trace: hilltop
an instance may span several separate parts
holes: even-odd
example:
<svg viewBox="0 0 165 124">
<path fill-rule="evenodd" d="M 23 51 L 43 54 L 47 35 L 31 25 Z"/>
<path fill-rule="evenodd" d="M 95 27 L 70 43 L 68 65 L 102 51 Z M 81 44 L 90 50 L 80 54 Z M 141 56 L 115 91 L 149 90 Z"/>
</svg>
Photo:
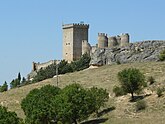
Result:
<svg viewBox="0 0 165 124">
<path fill-rule="evenodd" d="M 124 124 L 133 123 L 141 123 L 145 124 L 152 123 L 163 124 L 163 122 L 165 118 L 164 113 L 165 115 L 165 95 L 159 98 L 157 97 L 156 92 L 157 87 L 161 87 L 165 86 L 165 76 L 164 78 L 165 72 L 165 62 L 145 62 L 141 63 L 132 63 L 116 65 L 108 65 L 97 68 L 92 68 L 86 69 L 82 71 L 71 73 L 59 76 L 59 87 L 62 88 L 67 85 L 73 83 L 77 83 L 81 84 L 85 87 L 88 88 L 94 86 L 104 88 L 108 90 L 110 98 L 108 103 L 107 104 L 107 108 L 111 108 L 114 105 L 115 109 L 107 113 L 102 116 L 104 118 L 108 118 L 108 119 L 105 123 L 109 124 L 110 123 L 121 124 L 126 123 Z M 134 102 L 129 102 L 130 95 L 129 94 L 124 96 L 118 97 L 114 97 L 114 95 L 112 91 L 113 87 L 114 86 L 119 84 L 117 77 L 117 73 L 122 70 L 126 68 L 129 68 L 132 67 L 139 69 L 146 77 L 152 76 L 156 79 L 156 83 L 147 87 L 144 91 L 144 95 L 148 94 L 149 95 L 143 99 L 147 102 L 147 108 L 143 111 L 137 112 L 136 113 L 134 108 L 135 104 Z M 35 88 L 39 88 L 47 84 L 56 85 L 56 77 L 49 79 L 34 84 L 30 84 L 25 86 L 9 90 L 9 91 L 0 94 L 0 104 L 4 106 L 8 107 L 9 110 L 14 111 L 18 114 L 19 117 L 23 118 L 25 117 L 23 112 L 20 106 L 21 101 L 29 92 L 31 90 Z"/>
</svg>

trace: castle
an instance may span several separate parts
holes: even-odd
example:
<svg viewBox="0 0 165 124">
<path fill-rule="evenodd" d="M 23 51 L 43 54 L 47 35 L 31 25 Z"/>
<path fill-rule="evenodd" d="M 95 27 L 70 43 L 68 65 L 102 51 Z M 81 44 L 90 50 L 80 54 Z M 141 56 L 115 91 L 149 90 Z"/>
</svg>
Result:
<svg viewBox="0 0 165 124">
<path fill-rule="evenodd" d="M 89 24 L 78 24 L 74 23 L 72 24 L 68 24 L 62 25 L 63 33 L 63 59 L 69 62 L 71 62 L 79 59 L 82 55 L 86 53 L 90 55 L 95 52 L 98 48 L 102 49 L 103 48 L 107 48 L 127 46 L 129 43 L 129 34 L 123 34 L 115 36 L 109 36 L 108 38 L 108 35 L 104 33 L 98 33 L 98 44 L 97 42 L 96 46 L 91 46 L 88 41 L 88 34 Z M 40 69 L 44 69 L 50 65 L 54 63 L 59 63 L 59 60 L 53 60 L 43 63 L 37 63 L 33 62 L 32 65 L 32 72 L 27 76 L 30 78 L 35 76 L 38 70 L 39 71 Z"/>
<path fill-rule="evenodd" d="M 84 53 L 92 54 L 97 48 L 107 48 L 121 46 L 119 47 L 126 46 L 129 44 L 129 34 L 122 34 L 119 36 L 120 35 L 110 37 L 106 36 L 108 35 L 104 33 L 98 33 L 98 44 L 95 45 L 97 46 L 91 46 L 88 41 L 88 33 L 89 25 L 87 24 L 65 24 L 67 25 L 63 25 L 63 59 L 69 62 L 79 59 Z"/>
</svg>

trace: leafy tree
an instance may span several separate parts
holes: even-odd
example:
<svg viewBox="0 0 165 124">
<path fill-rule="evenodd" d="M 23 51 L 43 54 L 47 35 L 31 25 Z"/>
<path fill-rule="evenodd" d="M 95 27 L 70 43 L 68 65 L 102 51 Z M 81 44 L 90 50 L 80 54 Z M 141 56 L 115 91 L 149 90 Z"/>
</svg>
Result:
<svg viewBox="0 0 165 124">
<path fill-rule="evenodd" d="M 120 82 L 121 86 L 126 93 L 131 93 L 132 97 L 133 100 L 134 96 L 134 93 L 140 91 L 144 85 L 145 83 L 145 78 L 143 74 L 137 69 L 133 68 L 128 68 L 130 69 L 125 69 L 122 71 L 118 73 L 118 78 Z"/>
<path fill-rule="evenodd" d="M 89 67 L 90 60 L 91 60 L 90 56 L 86 53 L 84 54 L 83 54 L 81 58 L 79 60 L 75 61 L 74 60 L 71 64 L 73 71 L 79 71 L 85 69 Z"/>
<path fill-rule="evenodd" d="M 33 82 L 38 82 L 46 79 L 51 78 L 55 75 L 56 75 L 56 63 L 53 63 L 53 64 L 49 66 L 44 69 L 40 69 L 37 73 L 38 74 L 34 77 Z"/>
<path fill-rule="evenodd" d="M 19 124 L 19 119 L 16 114 L 15 112 L 11 112 L 7 111 L 7 108 L 0 106 L 0 124 Z"/>
<path fill-rule="evenodd" d="M 55 101 L 56 101 L 56 105 L 58 109 L 58 113 L 62 119 L 63 121 L 67 121 L 69 123 L 73 123 L 77 124 L 79 120 L 80 121 L 87 118 L 91 113 L 89 110 L 90 110 L 90 106 L 92 103 L 91 99 L 86 90 L 83 88 L 78 84 L 67 85 L 62 91 L 62 94 L 58 97 L 57 97 Z"/>
<path fill-rule="evenodd" d="M 57 114 L 56 110 L 52 103 L 52 99 L 58 94 L 60 93 L 60 89 L 56 87 L 50 85 L 46 85 L 48 86 L 45 86 L 40 89 L 35 89 L 31 91 L 30 92 L 26 97 L 22 100 L 21 105 L 22 108 L 25 113 L 26 117 L 25 121 L 27 122 L 25 123 L 42 124 L 48 124 L 52 122 L 57 120 L 56 118 Z"/>
<path fill-rule="evenodd" d="M 49 86 L 45 86 L 40 89 L 35 89 L 31 91 L 30 92 L 22 101 L 21 106 L 25 113 L 26 117 L 25 122 L 26 120 L 26 123 L 40 124 L 59 123 L 73 123 L 77 124 L 79 120 L 80 121 L 83 120 L 90 116 L 90 114 L 99 110 L 102 105 L 103 107 L 105 103 L 108 99 L 108 94 L 105 90 L 94 87 L 93 88 L 88 90 L 84 89 L 81 85 L 77 84 L 73 84 L 66 86 L 64 89 L 60 90 L 59 88 L 48 85 Z"/>
<path fill-rule="evenodd" d="M 108 93 L 105 89 L 94 87 L 90 89 L 89 90 L 89 94 L 91 95 L 88 95 L 92 98 L 93 98 L 91 102 L 92 102 L 92 107 L 91 105 L 89 110 L 91 110 L 91 112 L 96 112 L 97 116 L 98 114 L 98 110 L 105 105 L 105 103 L 108 101 L 109 95 Z"/>
<path fill-rule="evenodd" d="M 5 82 L 0 88 L 0 92 L 3 92 L 8 90 L 8 86 L 6 80 Z"/>
</svg>

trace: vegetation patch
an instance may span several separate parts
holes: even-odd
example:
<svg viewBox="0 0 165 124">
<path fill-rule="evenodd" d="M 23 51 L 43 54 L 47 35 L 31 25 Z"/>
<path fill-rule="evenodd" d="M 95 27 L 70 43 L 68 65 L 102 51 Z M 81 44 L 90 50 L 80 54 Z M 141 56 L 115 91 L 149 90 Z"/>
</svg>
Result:
<svg viewBox="0 0 165 124">
<path fill-rule="evenodd" d="M 122 87 L 114 86 L 113 91 L 114 92 L 116 97 L 126 95 L 128 93 L 124 92 L 124 89 L 123 91 Z"/>
<path fill-rule="evenodd" d="M 157 88 L 157 93 L 158 97 L 162 96 L 163 94 L 162 95 L 163 91 L 163 88 L 159 88 L 161 87 Z"/>
<path fill-rule="evenodd" d="M 162 50 L 159 55 L 159 59 L 160 61 L 164 61 L 165 59 L 165 50 Z"/>
<path fill-rule="evenodd" d="M 137 101 L 135 105 L 136 109 L 136 111 L 144 110 L 147 106 L 146 102 L 144 100 L 140 100 L 138 101 Z"/>
</svg>

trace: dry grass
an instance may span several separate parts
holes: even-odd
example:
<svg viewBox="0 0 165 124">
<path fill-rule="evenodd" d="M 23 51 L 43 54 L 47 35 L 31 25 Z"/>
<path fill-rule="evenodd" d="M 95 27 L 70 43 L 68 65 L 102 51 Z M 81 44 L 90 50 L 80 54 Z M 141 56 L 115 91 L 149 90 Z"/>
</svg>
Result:
<svg viewBox="0 0 165 124">
<path fill-rule="evenodd" d="M 111 96 L 109 101 L 107 105 L 107 107 L 115 106 L 117 108 L 116 109 L 102 116 L 109 119 L 104 123 L 109 124 L 109 123 L 120 124 L 140 124 L 138 123 L 146 124 L 153 124 L 151 123 L 164 124 L 165 122 L 165 97 L 165 93 L 162 97 L 158 98 L 155 91 L 157 87 L 161 86 L 165 86 L 165 62 L 148 62 L 146 63 L 133 63 L 129 64 L 113 65 L 109 65 L 97 68 L 89 69 L 87 69 L 83 71 L 73 73 L 69 73 L 64 75 L 59 76 L 59 87 L 63 87 L 69 84 L 74 83 L 79 83 L 88 88 L 94 86 L 95 86 L 107 89 Z M 129 67 L 133 67 L 141 70 L 142 73 L 144 73 L 146 77 L 152 76 L 156 79 L 156 83 L 151 86 L 147 87 L 148 90 L 151 91 L 151 95 L 144 98 L 144 99 L 147 103 L 148 106 L 146 110 L 136 113 L 134 107 L 135 103 L 134 103 L 129 102 L 130 95 L 115 98 L 113 95 L 112 90 L 114 85 L 118 85 L 119 83 L 117 79 L 117 73 L 122 70 L 126 68 L 131 68 Z M 14 89 L 8 91 L 0 94 L 0 103 L 4 106 L 8 107 L 9 110 L 14 111 L 18 114 L 19 117 L 23 118 L 25 117 L 23 112 L 20 106 L 21 100 L 27 95 L 29 91 L 35 88 L 39 88 L 47 84 L 56 85 L 56 78 L 51 78 L 53 79 L 48 79 L 44 81 L 37 83 Z"/>
</svg>

